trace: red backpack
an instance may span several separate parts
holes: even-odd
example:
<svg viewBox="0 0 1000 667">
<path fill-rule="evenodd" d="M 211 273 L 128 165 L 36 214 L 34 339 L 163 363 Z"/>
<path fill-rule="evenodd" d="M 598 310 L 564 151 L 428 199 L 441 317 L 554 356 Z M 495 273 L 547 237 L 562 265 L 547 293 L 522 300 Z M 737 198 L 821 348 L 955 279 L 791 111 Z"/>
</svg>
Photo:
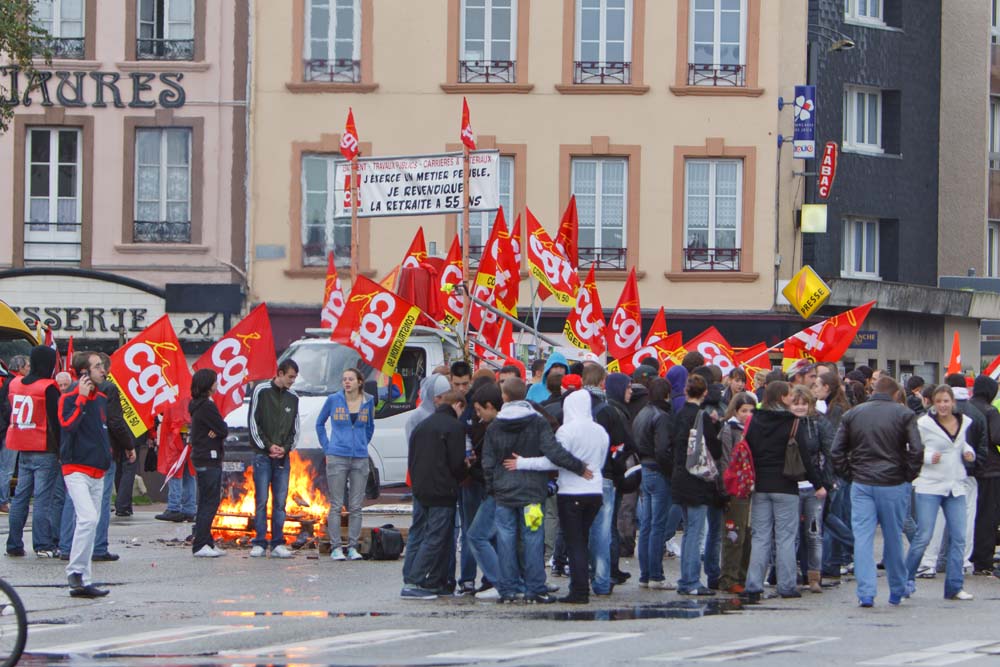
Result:
<svg viewBox="0 0 1000 667">
<path fill-rule="evenodd" d="M 748 420 L 743 432 L 743 437 L 732 449 L 728 466 L 723 473 L 723 482 L 726 493 L 731 497 L 742 499 L 748 499 L 754 490 L 755 480 L 755 470 L 752 455 L 746 436 L 749 430 L 750 420 Z"/>
</svg>

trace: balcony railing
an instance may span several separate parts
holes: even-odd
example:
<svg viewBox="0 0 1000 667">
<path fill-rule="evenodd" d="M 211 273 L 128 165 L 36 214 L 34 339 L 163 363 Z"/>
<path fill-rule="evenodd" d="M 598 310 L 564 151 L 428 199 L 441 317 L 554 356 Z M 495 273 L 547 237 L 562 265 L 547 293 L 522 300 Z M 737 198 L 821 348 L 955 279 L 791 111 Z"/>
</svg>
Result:
<svg viewBox="0 0 1000 667">
<path fill-rule="evenodd" d="M 458 76 L 460 83 L 516 83 L 515 61 L 505 60 L 460 60 Z"/>
<path fill-rule="evenodd" d="M 85 38 L 67 38 L 45 37 L 38 41 L 37 55 L 49 55 L 53 58 L 60 59 L 82 59 L 85 55 Z"/>
<path fill-rule="evenodd" d="M 724 65 L 689 63 L 688 68 L 688 84 L 694 86 L 742 87 L 746 86 L 746 67 L 742 65 Z"/>
<path fill-rule="evenodd" d="M 134 242 L 139 243 L 191 243 L 191 225 L 190 221 L 182 222 L 160 221 L 138 221 L 134 221 Z"/>
<path fill-rule="evenodd" d="M 30 263 L 65 264 L 79 264 L 81 257 L 81 238 L 82 222 L 49 222 L 25 221 L 24 251 L 24 261 Z"/>
<path fill-rule="evenodd" d="M 741 248 L 695 248 L 684 248 L 684 271 L 717 271 L 734 272 L 740 270 Z"/>
<path fill-rule="evenodd" d="M 625 270 L 626 266 L 626 248 L 622 247 L 578 247 L 579 259 L 579 267 L 588 269 L 592 266 L 597 270 Z"/>
<path fill-rule="evenodd" d="M 156 60 L 177 61 L 194 60 L 194 39 L 185 40 L 147 38 L 137 39 L 136 52 L 138 60 Z"/>
<path fill-rule="evenodd" d="M 574 65 L 574 84 L 596 84 L 623 85 L 631 83 L 631 62 L 610 62 L 576 61 Z"/>
<path fill-rule="evenodd" d="M 361 81 L 360 66 L 360 61 L 347 59 L 305 59 L 304 64 L 304 81 L 310 81 L 336 83 L 357 83 Z"/>
</svg>

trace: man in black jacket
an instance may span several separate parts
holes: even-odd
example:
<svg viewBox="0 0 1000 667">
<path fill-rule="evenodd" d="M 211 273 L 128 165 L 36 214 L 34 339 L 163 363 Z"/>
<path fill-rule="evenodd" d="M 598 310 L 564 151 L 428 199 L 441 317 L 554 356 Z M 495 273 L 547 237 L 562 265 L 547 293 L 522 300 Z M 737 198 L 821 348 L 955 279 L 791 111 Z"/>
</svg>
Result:
<svg viewBox="0 0 1000 667">
<path fill-rule="evenodd" d="M 903 526 L 910 500 L 911 482 L 919 472 L 923 457 L 923 448 L 914 412 L 892 399 L 900 387 L 891 377 L 884 375 L 875 383 L 874 392 L 868 401 L 857 406 L 845 414 L 835 437 L 831 455 L 835 470 L 842 478 L 853 481 L 851 492 L 855 572 L 858 599 L 861 607 L 873 607 L 877 589 L 874 545 L 875 525 L 881 525 L 884 542 L 884 561 L 890 588 L 889 604 L 898 605 L 904 596 L 906 587 L 906 571 L 902 541 Z"/>
<path fill-rule="evenodd" d="M 1000 576 L 1000 571 L 994 567 L 993 560 L 995 549 L 997 528 L 1000 523 L 1000 412 L 991 404 L 998 392 L 998 382 L 986 374 L 977 377 L 973 387 L 973 393 L 970 404 L 978 409 L 985 416 L 987 427 L 987 445 L 984 459 L 978 461 L 976 476 L 978 485 L 973 548 L 971 558 L 975 574 L 984 575 Z"/>
<path fill-rule="evenodd" d="M 416 426 L 411 435 L 408 446 L 408 467 L 414 497 L 422 509 L 410 530 L 411 539 L 404 563 L 404 586 L 400 594 L 403 599 L 434 600 L 448 579 L 448 553 L 454 543 L 455 511 L 459 493 L 459 483 L 466 477 L 465 446 L 465 429 L 458 419 L 465 407 L 465 399 L 462 393 L 453 390 L 442 395 L 433 414 Z"/>
</svg>

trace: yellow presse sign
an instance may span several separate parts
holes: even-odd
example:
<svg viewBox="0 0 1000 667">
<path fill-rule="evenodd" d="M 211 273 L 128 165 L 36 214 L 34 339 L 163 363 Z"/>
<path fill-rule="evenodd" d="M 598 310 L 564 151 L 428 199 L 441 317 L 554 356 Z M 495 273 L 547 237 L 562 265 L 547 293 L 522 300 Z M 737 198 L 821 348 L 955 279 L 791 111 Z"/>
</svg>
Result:
<svg viewBox="0 0 1000 667">
<path fill-rule="evenodd" d="M 782 290 L 784 296 L 804 319 L 808 319 L 824 304 L 831 294 L 829 287 L 810 266 L 805 265 Z"/>
</svg>

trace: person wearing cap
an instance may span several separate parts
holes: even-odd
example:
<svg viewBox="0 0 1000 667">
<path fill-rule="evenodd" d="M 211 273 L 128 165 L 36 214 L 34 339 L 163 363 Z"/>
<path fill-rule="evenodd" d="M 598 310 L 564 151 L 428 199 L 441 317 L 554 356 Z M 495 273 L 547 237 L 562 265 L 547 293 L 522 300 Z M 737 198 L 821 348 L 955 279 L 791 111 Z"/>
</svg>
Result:
<svg viewBox="0 0 1000 667">
<path fill-rule="evenodd" d="M 801 384 L 810 389 L 814 384 L 818 375 L 816 365 L 813 361 L 806 359 L 799 359 L 792 364 L 787 373 L 789 383 L 793 386 Z"/>
<path fill-rule="evenodd" d="M 658 371 L 652 366 L 647 364 L 648 358 L 633 370 L 631 377 L 632 382 L 631 387 L 632 390 L 630 399 L 627 405 L 630 419 L 634 420 L 636 416 L 649 402 L 649 386 L 651 381 L 657 377 Z"/>
<path fill-rule="evenodd" d="M 582 388 L 582 377 L 578 374 L 568 374 L 563 376 L 561 388 L 565 394 Z"/>
</svg>

